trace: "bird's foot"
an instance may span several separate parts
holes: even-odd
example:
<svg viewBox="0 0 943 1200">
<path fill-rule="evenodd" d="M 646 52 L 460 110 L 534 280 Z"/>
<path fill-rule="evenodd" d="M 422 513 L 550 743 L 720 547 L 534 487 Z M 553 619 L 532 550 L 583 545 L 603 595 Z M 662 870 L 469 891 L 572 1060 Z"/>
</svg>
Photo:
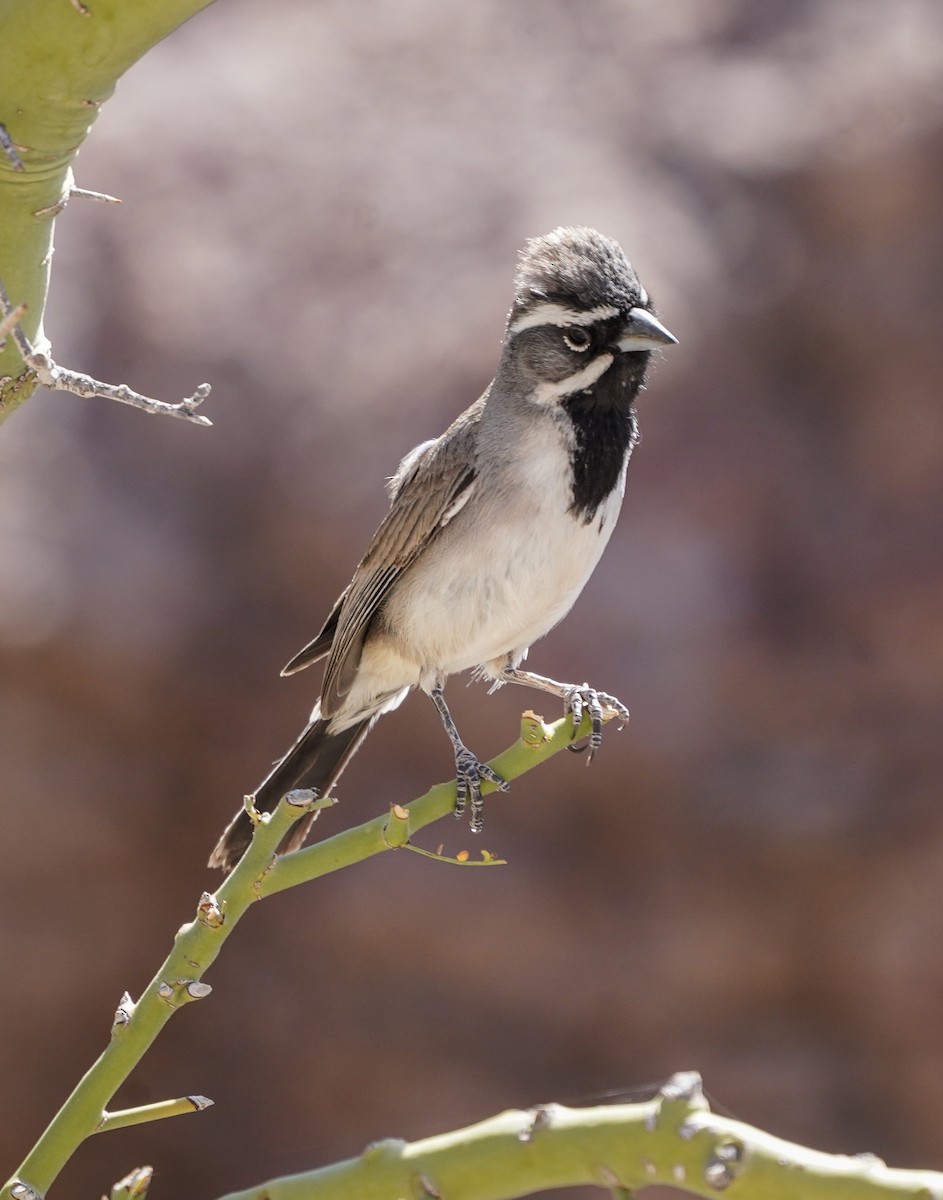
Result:
<svg viewBox="0 0 943 1200">
<path fill-rule="evenodd" d="M 470 808 L 470 828 L 473 833 L 480 833 L 483 826 L 483 802 L 481 787 L 483 782 L 489 782 L 502 791 L 508 792 L 510 785 L 488 765 L 484 763 L 467 747 L 458 746 L 455 755 L 456 777 L 456 802 L 454 812 L 456 817 L 460 817 L 464 812 L 467 803 Z"/>
<path fill-rule="evenodd" d="M 572 715 L 574 736 L 580 726 L 585 712 L 590 716 L 591 730 L 589 740 L 589 761 L 591 761 L 602 742 L 602 730 L 605 719 L 617 719 L 620 729 L 629 721 L 630 713 L 624 704 L 616 698 L 607 693 L 595 690 L 587 684 L 570 686 L 564 693 L 564 712 Z"/>
</svg>

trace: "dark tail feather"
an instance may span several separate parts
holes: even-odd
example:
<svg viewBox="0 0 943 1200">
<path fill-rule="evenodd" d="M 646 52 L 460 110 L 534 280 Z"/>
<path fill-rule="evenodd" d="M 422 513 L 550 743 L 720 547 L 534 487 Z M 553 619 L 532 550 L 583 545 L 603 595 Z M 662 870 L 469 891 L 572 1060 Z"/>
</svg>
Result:
<svg viewBox="0 0 943 1200">
<path fill-rule="evenodd" d="M 326 732 L 326 722 L 317 720 L 309 724 L 292 747 L 257 788 L 253 797 L 256 808 L 264 812 L 272 811 L 285 793 L 296 788 L 315 788 L 320 796 L 325 796 L 339 777 L 376 718 L 370 718 L 334 735 Z M 208 865 L 229 871 L 241 857 L 251 840 L 255 828 L 243 808 L 235 816 L 225 830 L 210 857 Z M 279 848 L 281 854 L 298 848 L 303 844 L 314 818 L 313 814 L 299 820 Z"/>
</svg>

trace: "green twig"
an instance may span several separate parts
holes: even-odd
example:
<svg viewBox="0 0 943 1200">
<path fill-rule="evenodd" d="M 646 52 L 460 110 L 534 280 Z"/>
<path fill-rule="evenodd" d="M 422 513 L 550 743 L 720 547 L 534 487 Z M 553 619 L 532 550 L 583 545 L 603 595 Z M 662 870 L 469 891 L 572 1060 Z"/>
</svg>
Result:
<svg viewBox="0 0 943 1200">
<path fill-rule="evenodd" d="M 483 849 L 479 851 L 481 858 L 472 860 L 468 851 L 462 851 L 454 856 L 449 856 L 439 851 L 431 851 L 408 843 L 404 848 L 414 853 L 441 863 L 463 867 L 490 867 L 507 865 L 507 860 L 497 858 L 489 851 Z"/>
<path fill-rule="evenodd" d="M 206 1097 L 198 1095 L 192 1095 L 158 1103 L 122 1110 L 105 1114 L 96 1131 L 100 1133 L 130 1126 L 152 1122 L 170 1117 L 203 1111 L 212 1106 L 213 1101 Z"/>
</svg>

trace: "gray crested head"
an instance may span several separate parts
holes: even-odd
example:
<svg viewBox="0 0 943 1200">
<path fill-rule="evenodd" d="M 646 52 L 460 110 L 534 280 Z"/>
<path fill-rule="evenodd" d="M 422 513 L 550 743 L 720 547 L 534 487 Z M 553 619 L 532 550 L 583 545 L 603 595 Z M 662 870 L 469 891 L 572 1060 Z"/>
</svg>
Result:
<svg viewBox="0 0 943 1200">
<path fill-rule="evenodd" d="M 521 251 L 515 283 L 515 299 L 510 318 L 511 322 L 538 305 L 551 303 L 583 312 L 607 305 L 625 313 L 648 299 L 622 249 L 614 240 L 589 227 L 559 227 L 547 235 L 529 240 Z"/>
<path fill-rule="evenodd" d="M 676 339 L 656 318 L 650 298 L 617 242 L 588 227 L 560 227 L 546 236 L 528 240 L 520 256 L 500 371 L 502 382 L 512 384 L 516 393 L 540 404 L 560 403 L 579 393 L 599 404 L 630 405 L 642 386 L 652 350 L 674 343 Z"/>
<path fill-rule="evenodd" d="M 568 432 L 573 494 L 571 512 L 584 523 L 593 520 L 600 507 L 617 488 L 637 434 L 634 402 L 644 383 L 653 350 L 677 341 L 654 314 L 651 300 L 617 242 L 587 227 L 561 227 L 545 236 L 529 240 L 521 253 L 503 352 L 491 395 L 496 405 L 530 416 L 542 411 Z"/>
</svg>

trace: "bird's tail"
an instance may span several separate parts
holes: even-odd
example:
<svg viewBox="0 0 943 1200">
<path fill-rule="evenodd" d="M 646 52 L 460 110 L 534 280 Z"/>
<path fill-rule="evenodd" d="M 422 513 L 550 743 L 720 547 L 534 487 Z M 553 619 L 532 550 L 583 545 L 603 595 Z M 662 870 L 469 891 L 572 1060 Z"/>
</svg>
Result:
<svg viewBox="0 0 943 1200">
<path fill-rule="evenodd" d="M 253 798 L 256 809 L 266 812 L 272 811 L 286 792 L 296 788 L 315 788 L 320 796 L 325 796 L 341 774 L 376 719 L 371 716 L 338 733 L 327 733 L 328 722 L 316 718 L 307 726 L 291 748 L 256 789 Z M 229 871 L 241 857 L 252 838 L 254 827 L 246 811 L 241 808 L 225 830 L 210 857 L 208 865 Z M 297 849 L 303 844 L 314 818 L 313 814 L 301 819 L 291 830 L 279 849 L 282 854 Z"/>
</svg>

